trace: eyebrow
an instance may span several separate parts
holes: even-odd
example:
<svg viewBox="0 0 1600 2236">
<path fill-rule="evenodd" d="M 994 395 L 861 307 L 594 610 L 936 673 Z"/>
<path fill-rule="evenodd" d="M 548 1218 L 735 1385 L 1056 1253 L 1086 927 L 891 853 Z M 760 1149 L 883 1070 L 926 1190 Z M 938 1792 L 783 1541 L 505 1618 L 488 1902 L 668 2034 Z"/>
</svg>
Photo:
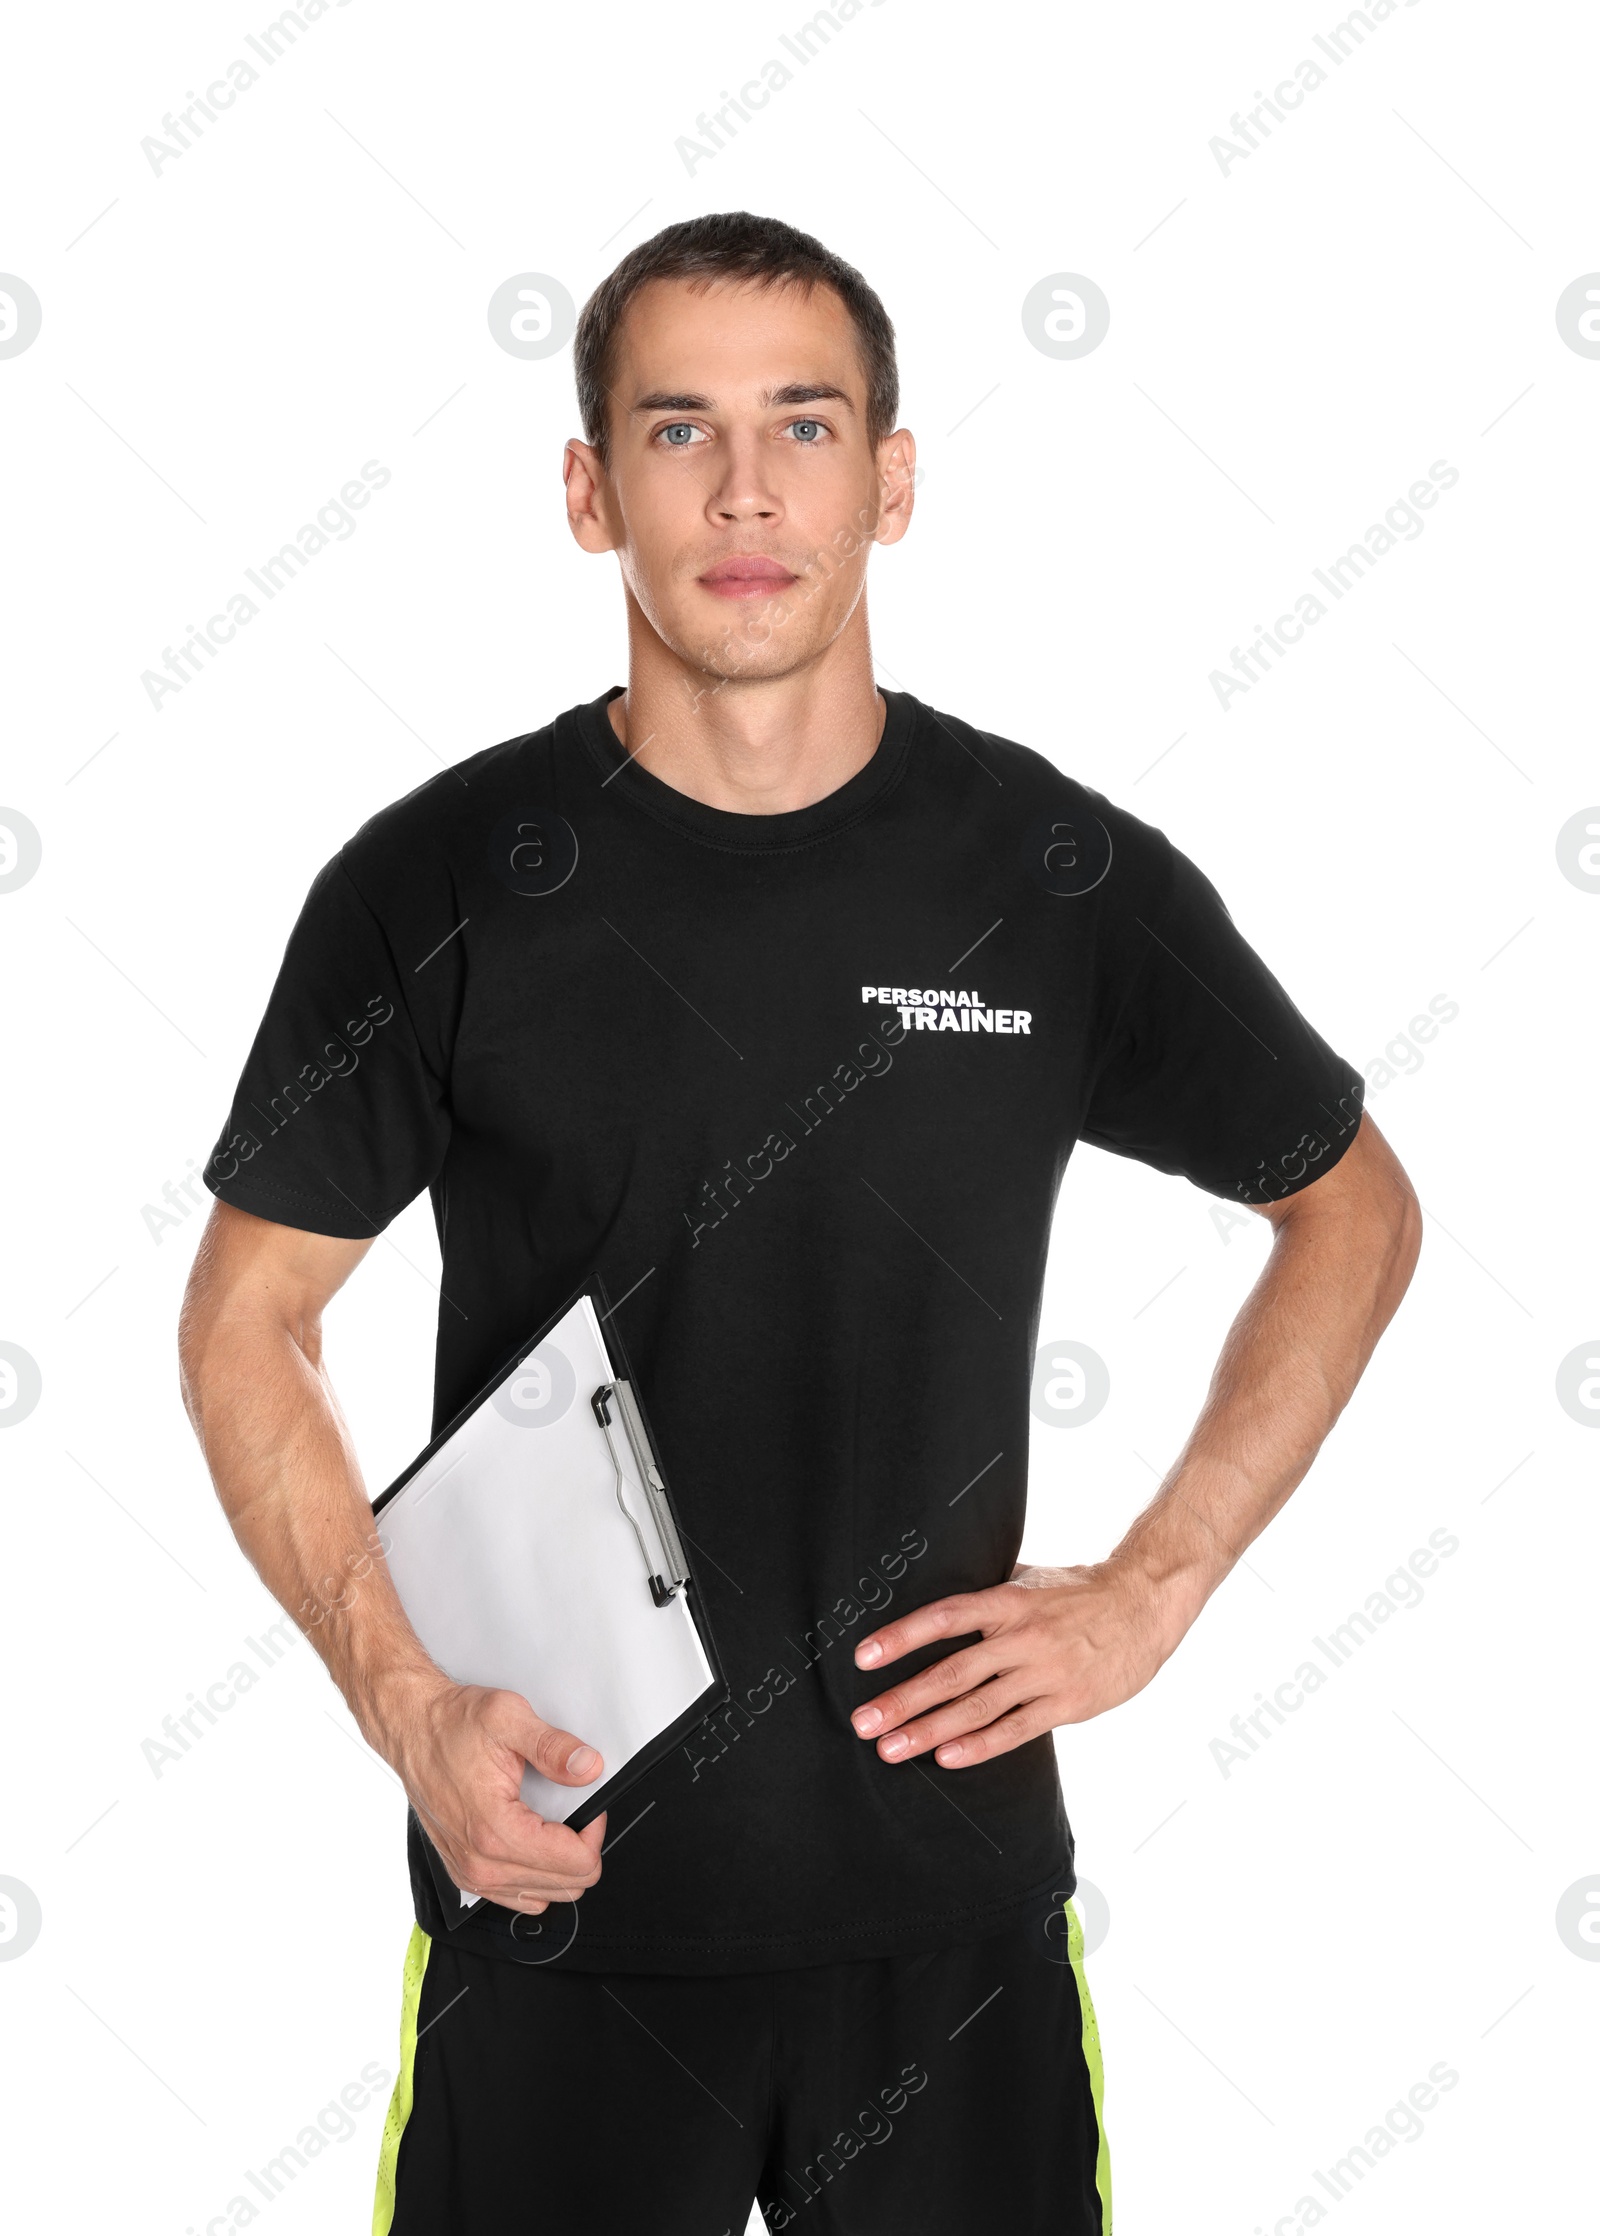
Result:
<svg viewBox="0 0 1600 2236">
<path fill-rule="evenodd" d="M 761 408 L 785 407 L 823 401 L 839 402 L 852 411 L 856 408 L 848 393 L 834 385 L 824 383 L 792 382 L 764 392 L 757 400 Z M 662 411 L 709 411 L 715 409 L 714 400 L 702 394 L 684 392 L 652 391 L 638 399 L 632 409 L 638 413 Z"/>
</svg>

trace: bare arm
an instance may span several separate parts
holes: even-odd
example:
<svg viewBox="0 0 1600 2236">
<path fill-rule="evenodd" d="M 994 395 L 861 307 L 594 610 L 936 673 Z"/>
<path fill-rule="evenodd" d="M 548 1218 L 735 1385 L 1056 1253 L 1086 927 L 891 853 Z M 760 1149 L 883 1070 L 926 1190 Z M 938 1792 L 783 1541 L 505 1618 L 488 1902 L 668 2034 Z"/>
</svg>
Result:
<svg viewBox="0 0 1600 2236">
<path fill-rule="evenodd" d="M 916 1647 L 981 1630 L 984 1637 L 857 1709 L 854 1727 L 888 1759 L 906 1759 L 936 1749 L 941 1766 L 966 1767 L 1060 1724 L 1085 1720 L 1138 1693 L 1173 1652 L 1211 1594 L 1301 1481 L 1347 1401 L 1409 1283 L 1420 1246 L 1421 1216 L 1408 1179 L 1369 1117 L 1337 1165 L 1298 1194 L 1262 1210 L 1276 1231 L 1268 1262 L 1228 1333 L 1197 1424 L 1155 1496 L 1105 1561 L 1081 1568 L 1018 1567 L 1011 1580 L 989 1591 L 948 1596 L 881 1628 L 857 1644 L 858 1667 L 884 1666 Z"/>
<path fill-rule="evenodd" d="M 369 1743 L 391 1763 L 458 1884 L 513 1908 L 538 1913 L 552 1900 L 573 1900 L 599 1877 L 603 1814 L 578 1834 L 526 1811 L 517 1794 L 524 1758 L 558 1783 L 587 1785 L 598 1771 L 573 1735 L 546 1725 L 518 1695 L 453 1683 L 426 1655 L 401 1606 L 381 1554 L 358 1462 L 322 1357 L 322 1312 L 371 1246 L 280 1226 L 219 1202 L 214 1206 L 191 1273 L 180 1323 L 180 1360 L 184 1401 L 233 1531 L 264 1582 L 317 1648 Z"/>
</svg>

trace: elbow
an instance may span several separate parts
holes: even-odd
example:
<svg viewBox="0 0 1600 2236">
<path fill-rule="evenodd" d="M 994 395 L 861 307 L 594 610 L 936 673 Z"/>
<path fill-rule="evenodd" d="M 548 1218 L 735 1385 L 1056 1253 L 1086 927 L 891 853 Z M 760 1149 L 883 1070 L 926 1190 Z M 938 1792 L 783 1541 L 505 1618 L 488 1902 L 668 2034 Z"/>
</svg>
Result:
<svg viewBox="0 0 1600 2236">
<path fill-rule="evenodd" d="M 202 1425 L 204 1395 L 214 1322 L 208 1300 L 192 1274 L 179 1315 L 177 1350 L 179 1395 L 189 1421 L 203 1448 L 205 1440 Z"/>
<path fill-rule="evenodd" d="M 1423 1208 L 1406 1174 L 1396 1165 L 1389 1184 L 1379 1192 L 1370 1212 L 1373 1237 L 1371 1254 L 1377 1265 L 1382 1317 L 1386 1320 L 1394 1312 L 1408 1289 L 1420 1256 L 1424 1229 Z"/>
<path fill-rule="evenodd" d="M 205 1442 L 202 1419 L 207 1391 L 218 1373 L 219 1336 L 226 1317 L 227 1291 L 212 1224 L 204 1231 L 186 1283 L 178 1319 L 176 1346 L 180 1400 L 203 1449 Z"/>
<path fill-rule="evenodd" d="M 1419 1197 L 1402 1164 L 1367 1116 L 1342 1168 L 1329 1177 L 1346 1183 L 1342 1204 L 1365 1231 L 1368 1252 L 1380 1269 L 1392 1310 L 1408 1286 L 1420 1254 L 1424 1223 Z M 1339 1197 L 1329 1202 L 1330 1211 L 1338 1209 Z"/>
<path fill-rule="evenodd" d="M 1420 1254 L 1424 1223 L 1420 1202 L 1410 1183 L 1407 1179 L 1403 1185 L 1403 1193 L 1396 1224 L 1396 1251 L 1406 1259 L 1408 1269 L 1414 1267 Z"/>
</svg>

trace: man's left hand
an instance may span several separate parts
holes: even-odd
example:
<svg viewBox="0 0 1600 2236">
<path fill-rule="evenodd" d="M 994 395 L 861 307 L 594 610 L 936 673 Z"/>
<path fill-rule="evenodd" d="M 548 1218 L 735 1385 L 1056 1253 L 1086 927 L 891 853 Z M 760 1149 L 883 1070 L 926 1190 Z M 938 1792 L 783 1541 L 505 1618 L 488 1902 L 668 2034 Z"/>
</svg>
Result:
<svg viewBox="0 0 1600 2236">
<path fill-rule="evenodd" d="M 1150 1579 L 1125 1561 L 1108 1561 L 1081 1567 L 1040 1567 L 1019 1563 L 1007 1583 L 934 1601 L 864 1637 L 855 1650 L 856 1667 L 879 1669 L 938 1639 L 982 1632 L 981 1638 L 855 1709 L 851 1722 L 858 1736 L 874 1741 L 881 1759 L 900 1762 L 932 1751 L 941 1767 L 967 1767 L 1010 1750 L 1060 1724 L 1086 1720 L 1128 1700 L 1150 1681 L 1188 1627 Z"/>
</svg>

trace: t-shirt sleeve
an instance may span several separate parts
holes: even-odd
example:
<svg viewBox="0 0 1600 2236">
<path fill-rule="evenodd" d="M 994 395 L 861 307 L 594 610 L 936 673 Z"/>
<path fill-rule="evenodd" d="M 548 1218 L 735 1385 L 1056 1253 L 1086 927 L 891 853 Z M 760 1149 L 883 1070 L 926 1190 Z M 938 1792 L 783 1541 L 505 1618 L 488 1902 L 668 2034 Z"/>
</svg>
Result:
<svg viewBox="0 0 1600 2236">
<path fill-rule="evenodd" d="M 1278 1200 L 1311 1183 L 1336 1163 L 1359 1126 L 1364 1090 L 1363 1076 L 1319 1035 L 1238 930 L 1214 885 L 1165 835 L 1140 826 L 1154 847 L 1104 940 L 1097 1012 L 1106 1021 L 1091 1076 L 1081 1140 L 1187 1179 L 1212 1194 L 1255 1205 Z"/>
<path fill-rule="evenodd" d="M 363 1240 L 376 1234 L 439 1174 L 451 1129 L 445 1086 L 424 1055 L 407 1003 L 406 988 L 382 927 L 338 855 L 315 878 L 292 933 L 223 1130 L 203 1171 L 205 1184 L 221 1199 L 267 1220 L 331 1236 Z"/>
</svg>

